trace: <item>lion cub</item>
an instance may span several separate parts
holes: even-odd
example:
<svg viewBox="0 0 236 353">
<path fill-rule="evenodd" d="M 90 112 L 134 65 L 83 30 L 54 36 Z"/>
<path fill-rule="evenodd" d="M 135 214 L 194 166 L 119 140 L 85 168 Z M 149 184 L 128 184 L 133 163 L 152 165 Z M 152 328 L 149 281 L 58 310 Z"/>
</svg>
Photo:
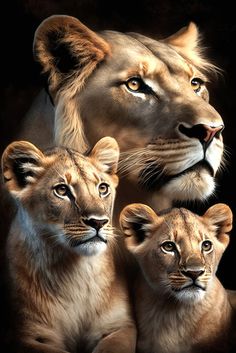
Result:
<svg viewBox="0 0 236 353">
<path fill-rule="evenodd" d="M 65 148 L 55 148 L 44 153 L 30 143 L 22 141 L 12 143 L 5 150 L 2 159 L 2 168 L 6 187 L 16 200 L 18 210 L 12 225 L 7 246 L 13 301 L 16 305 L 17 322 L 16 327 L 17 335 L 16 342 L 17 352 L 58 353 L 74 352 L 119 353 L 135 352 L 135 328 L 132 318 L 125 278 L 111 222 L 115 192 L 118 181 L 116 174 L 119 152 L 118 145 L 113 138 L 106 137 L 99 141 L 88 155 L 84 156 L 75 151 Z"/>
<path fill-rule="evenodd" d="M 236 299 L 236 292 L 229 294 L 223 287 L 217 278 L 215 273 L 221 257 L 229 242 L 228 232 L 232 229 L 232 213 L 228 206 L 221 204 L 217 204 L 209 208 L 202 217 L 198 216 L 183 208 L 164 211 L 158 215 L 148 206 L 140 204 L 133 204 L 124 208 L 120 217 L 121 228 L 126 236 L 126 243 L 129 250 L 133 253 L 141 268 L 137 281 L 135 292 L 136 302 L 136 312 L 138 324 L 138 353 L 165 353 L 228 352 L 236 346 L 236 330 L 235 309 L 231 305 Z"/>
</svg>

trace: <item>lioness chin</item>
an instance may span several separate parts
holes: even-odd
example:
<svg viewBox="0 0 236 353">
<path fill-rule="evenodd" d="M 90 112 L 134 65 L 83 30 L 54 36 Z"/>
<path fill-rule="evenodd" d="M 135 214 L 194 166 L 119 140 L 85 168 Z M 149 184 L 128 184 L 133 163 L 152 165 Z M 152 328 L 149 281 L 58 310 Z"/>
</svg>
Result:
<svg viewBox="0 0 236 353">
<path fill-rule="evenodd" d="M 222 161 L 223 147 L 222 136 L 223 122 L 221 117 L 209 103 L 208 91 L 206 86 L 209 79 L 209 73 L 216 69 L 203 57 L 197 26 L 192 23 L 170 37 L 160 40 L 156 40 L 137 33 L 122 33 L 114 31 L 103 31 L 96 34 L 75 18 L 61 15 L 50 17 L 43 21 L 36 31 L 34 41 L 34 54 L 36 61 L 40 63 L 44 75 L 46 79 L 50 98 L 43 93 L 36 101 L 26 119 L 20 137 L 28 139 L 40 146 L 50 145 L 51 141 L 83 151 L 102 137 L 107 135 L 115 137 L 121 147 L 120 172 L 121 179 L 115 210 L 118 215 L 121 207 L 131 202 L 144 202 L 156 208 L 170 207 L 175 200 L 204 200 L 214 192 L 216 174 Z M 157 206 L 156 199 L 157 192 L 159 196 Z M 43 135 L 37 132 L 43 129 Z"/>
</svg>

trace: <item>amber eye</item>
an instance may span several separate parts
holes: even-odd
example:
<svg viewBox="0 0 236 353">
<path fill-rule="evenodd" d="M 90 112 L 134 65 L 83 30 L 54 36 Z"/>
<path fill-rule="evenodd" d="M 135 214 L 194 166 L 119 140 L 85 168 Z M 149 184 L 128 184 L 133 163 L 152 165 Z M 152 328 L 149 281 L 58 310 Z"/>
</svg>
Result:
<svg viewBox="0 0 236 353">
<path fill-rule="evenodd" d="M 201 89 L 202 85 L 203 87 L 204 82 L 199 78 L 193 78 L 191 81 L 191 85 L 193 90 L 194 90 L 195 93 L 198 93 Z"/>
<path fill-rule="evenodd" d="M 207 252 L 209 252 L 213 249 L 213 245 L 211 241 L 207 240 L 206 240 L 204 241 L 203 241 L 201 246 L 202 250 L 202 251 Z"/>
<path fill-rule="evenodd" d="M 139 78 L 137 78 L 133 77 L 126 81 L 126 83 L 125 83 L 128 89 L 135 92 L 139 91 L 142 85 L 143 85 L 143 81 Z"/>
<path fill-rule="evenodd" d="M 98 188 L 100 195 L 104 197 L 108 195 L 110 192 L 110 187 L 107 183 L 103 182 L 104 183 L 99 184 Z"/>
<path fill-rule="evenodd" d="M 54 187 L 54 193 L 57 195 L 55 196 L 63 197 L 67 196 L 69 193 L 69 189 L 67 185 L 65 184 L 59 184 Z"/>
<path fill-rule="evenodd" d="M 165 242 L 161 244 L 161 247 L 164 252 L 172 252 L 176 250 L 176 246 L 174 242 L 170 241 L 165 241 Z"/>
</svg>

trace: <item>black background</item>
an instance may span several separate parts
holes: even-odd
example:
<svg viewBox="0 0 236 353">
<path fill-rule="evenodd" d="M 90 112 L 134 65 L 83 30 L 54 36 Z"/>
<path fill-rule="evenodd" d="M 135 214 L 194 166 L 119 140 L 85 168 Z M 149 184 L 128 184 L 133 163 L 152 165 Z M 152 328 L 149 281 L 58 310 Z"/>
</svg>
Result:
<svg viewBox="0 0 236 353">
<path fill-rule="evenodd" d="M 223 69 L 223 76 L 209 85 L 210 101 L 223 117 L 226 126 L 223 135 L 228 157 L 226 167 L 217 178 L 217 185 L 216 195 L 203 205 L 199 206 L 200 212 L 205 210 L 212 204 L 219 202 L 228 203 L 236 217 L 236 211 L 235 206 L 236 174 L 234 166 L 236 146 L 236 63 L 235 56 L 236 28 L 235 11 L 231 1 L 196 1 L 186 0 L 172 1 L 168 0 L 129 1 L 97 1 L 91 0 L 85 1 L 61 0 L 30 0 L 20 1 L 15 0 L 4 2 L 4 8 L 1 12 L 1 34 L 0 38 L 1 48 L 0 55 L 1 59 L 0 130 L 0 154 L 9 142 L 14 140 L 20 128 L 21 121 L 34 98 L 42 86 L 38 68 L 33 60 L 32 51 L 32 46 L 34 31 L 42 20 L 51 14 L 68 14 L 76 17 L 94 30 L 111 29 L 122 31 L 134 31 L 158 38 L 164 37 L 173 33 L 193 20 L 198 26 L 203 36 L 203 43 L 207 50 L 208 56 L 219 66 Z M 223 257 L 219 270 L 217 274 L 226 288 L 236 289 L 236 226 L 231 234 L 231 242 Z M 10 215 L 8 210 L 9 202 L 2 195 L 0 203 L 5 206 L 0 218 L 1 243 L 0 255 L 4 257 L 4 246 Z"/>
</svg>

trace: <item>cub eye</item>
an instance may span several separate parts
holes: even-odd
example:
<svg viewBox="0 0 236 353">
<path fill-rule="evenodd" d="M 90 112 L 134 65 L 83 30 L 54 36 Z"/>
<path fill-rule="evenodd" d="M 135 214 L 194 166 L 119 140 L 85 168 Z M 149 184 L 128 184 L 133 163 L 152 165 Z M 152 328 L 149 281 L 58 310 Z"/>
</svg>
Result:
<svg viewBox="0 0 236 353">
<path fill-rule="evenodd" d="M 100 195 L 104 197 L 108 195 L 110 192 L 110 187 L 107 183 L 103 182 L 104 183 L 99 184 L 98 188 Z"/>
<path fill-rule="evenodd" d="M 174 242 L 170 241 L 165 241 L 165 242 L 161 244 L 161 249 L 165 252 L 172 252 L 176 250 L 176 246 Z"/>
<path fill-rule="evenodd" d="M 59 184 L 54 187 L 54 193 L 57 195 L 55 196 L 64 197 L 68 195 L 70 191 L 67 185 L 65 184 Z"/>
<path fill-rule="evenodd" d="M 136 92 L 140 90 L 140 88 L 144 85 L 143 81 L 140 78 L 135 77 L 128 79 L 125 83 L 127 88 L 132 91 Z"/>
<path fill-rule="evenodd" d="M 207 240 L 206 240 L 204 241 L 203 241 L 201 246 L 202 250 L 202 251 L 207 252 L 209 252 L 213 249 L 213 245 L 211 241 Z"/>
<path fill-rule="evenodd" d="M 204 82 L 199 78 L 193 78 L 191 81 L 191 85 L 193 90 L 194 90 L 195 93 L 198 93 L 201 89 L 204 84 Z"/>
</svg>

